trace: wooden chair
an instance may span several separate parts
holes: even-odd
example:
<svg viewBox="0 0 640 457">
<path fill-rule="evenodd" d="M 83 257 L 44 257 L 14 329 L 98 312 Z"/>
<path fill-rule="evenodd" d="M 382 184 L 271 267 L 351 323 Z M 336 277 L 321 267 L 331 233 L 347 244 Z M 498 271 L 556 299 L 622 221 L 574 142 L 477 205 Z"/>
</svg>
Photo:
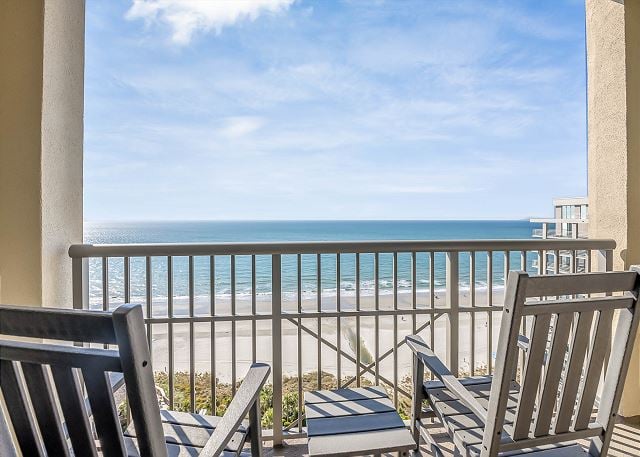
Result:
<svg viewBox="0 0 640 457">
<path fill-rule="evenodd" d="M 240 455 L 247 439 L 251 439 L 251 455 L 262 455 L 259 394 L 270 373 L 270 366 L 263 364 L 253 364 L 223 417 L 218 417 L 159 410 L 141 306 L 125 304 L 112 313 L 104 312 L 0 306 L 0 335 L 72 342 L 117 345 L 117 350 L 57 344 L 0 339 L 0 386 L 7 413 L 6 419 L 12 427 L 17 446 L 25 456 L 140 456 L 147 457 Z M 123 373 L 133 426 L 123 432 L 109 379 L 109 373 Z M 249 418 L 248 426 L 242 426 L 247 414 Z"/>
<path fill-rule="evenodd" d="M 613 272 L 531 277 L 524 272 L 510 272 L 508 279 L 493 376 L 480 376 L 456 378 L 417 335 L 405 338 L 414 355 L 413 388 L 411 428 L 417 443 L 421 435 L 430 442 L 436 454 L 441 451 L 424 428 L 421 420 L 423 400 L 427 400 L 431 412 L 437 416 L 453 441 L 456 455 L 490 457 L 501 455 L 518 455 L 568 457 L 589 455 L 595 457 L 607 455 L 640 315 L 638 311 L 638 294 L 640 290 L 640 276 L 636 270 L 628 272 Z M 525 318 L 533 321 L 528 344 L 518 333 Z M 516 368 L 519 351 L 526 348 L 524 370 L 516 384 Z M 423 382 L 424 367 L 429 369 L 437 380 Z M 603 373 L 602 391 L 598 402 L 597 394 Z M 583 439 L 588 445 L 587 450 L 577 443 Z M 592 414 L 597 406 L 597 416 Z"/>
</svg>

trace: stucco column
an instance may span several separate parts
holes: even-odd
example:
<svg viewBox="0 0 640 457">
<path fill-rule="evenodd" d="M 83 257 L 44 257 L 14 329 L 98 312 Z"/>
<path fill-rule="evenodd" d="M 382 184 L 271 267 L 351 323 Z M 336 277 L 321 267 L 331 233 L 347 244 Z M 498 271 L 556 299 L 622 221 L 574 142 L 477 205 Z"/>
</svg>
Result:
<svg viewBox="0 0 640 457">
<path fill-rule="evenodd" d="M 627 1 L 613 0 L 586 0 L 586 13 L 588 86 L 588 118 L 589 236 L 595 238 L 614 238 L 618 246 L 614 255 L 614 269 L 621 270 L 640 263 L 640 2 L 636 0 Z M 628 377 L 626 383 L 620 412 L 624 417 L 640 416 L 640 339 L 637 339 Z"/>
<path fill-rule="evenodd" d="M 0 141 L 0 303 L 71 307 L 71 263 L 67 255 L 68 244 L 82 242 L 82 154 L 83 132 L 84 30 L 84 0 L 3 0 L 0 18 Z"/>
</svg>

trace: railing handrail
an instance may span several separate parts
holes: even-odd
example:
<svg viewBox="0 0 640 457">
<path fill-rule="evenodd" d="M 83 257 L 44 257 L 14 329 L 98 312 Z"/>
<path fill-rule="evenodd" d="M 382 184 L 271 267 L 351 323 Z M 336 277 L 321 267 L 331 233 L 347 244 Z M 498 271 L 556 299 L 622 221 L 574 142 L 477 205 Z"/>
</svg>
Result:
<svg viewBox="0 0 640 457">
<path fill-rule="evenodd" d="M 386 240 L 352 241 L 256 242 L 206 243 L 163 243 L 131 244 L 75 244 L 70 246 L 69 253 L 70 258 L 172 256 L 251 255 L 323 254 L 354 253 L 417 252 L 424 251 L 447 252 L 541 250 L 573 250 L 577 249 L 594 250 L 614 250 L 617 242 L 610 239 L 475 239 L 473 240 Z"/>
</svg>

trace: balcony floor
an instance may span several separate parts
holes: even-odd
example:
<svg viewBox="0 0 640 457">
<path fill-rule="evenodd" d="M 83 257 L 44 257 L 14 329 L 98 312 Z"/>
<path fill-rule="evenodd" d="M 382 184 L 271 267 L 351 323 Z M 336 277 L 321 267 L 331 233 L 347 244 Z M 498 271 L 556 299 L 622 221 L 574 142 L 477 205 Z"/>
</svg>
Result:
<svg viewBox="0 0 640 457">
<path fill-rule="evenodd" d="M 609 457 L 634 457 L 640 455 L 640 423 L 637 421 L 633 423 L 622 423 L 617 425 L 614 432 Z M 307 453 L 306 439 L 288 440 L 285 446 L 274 449 L 270 447 L 265 448 L 265 455 L 269 457 L 297 457 L 309 455 Z M 433 431 L 433 435 L 438 442 L 443 444 L 446 450 L 452 450 L 451 444 L 447 442 L 447 436 L 443 430 L 434 426 Z M 421 446 L 422 456 L 433 456 L 427 445 Z M 445 455 L 453 457 L 453 451 Z"/>
</svg>

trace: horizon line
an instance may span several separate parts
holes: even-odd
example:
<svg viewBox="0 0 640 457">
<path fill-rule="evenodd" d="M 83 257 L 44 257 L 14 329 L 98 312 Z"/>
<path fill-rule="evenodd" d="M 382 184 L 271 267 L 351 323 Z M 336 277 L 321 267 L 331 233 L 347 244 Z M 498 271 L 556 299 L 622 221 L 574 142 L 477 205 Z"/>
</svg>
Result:
<svg viewBox="0 0 640 457">
<path fill-rule="evenodd" d="M 167 223 L 196 222 L 492 222 L 529 221 L 529 217 L 523 218 L 497 218 L 459 219 L 109 219 L 82 220 L 84 224 L 89 223 L 156 223 L 160 222 Z"/>
</svg>

